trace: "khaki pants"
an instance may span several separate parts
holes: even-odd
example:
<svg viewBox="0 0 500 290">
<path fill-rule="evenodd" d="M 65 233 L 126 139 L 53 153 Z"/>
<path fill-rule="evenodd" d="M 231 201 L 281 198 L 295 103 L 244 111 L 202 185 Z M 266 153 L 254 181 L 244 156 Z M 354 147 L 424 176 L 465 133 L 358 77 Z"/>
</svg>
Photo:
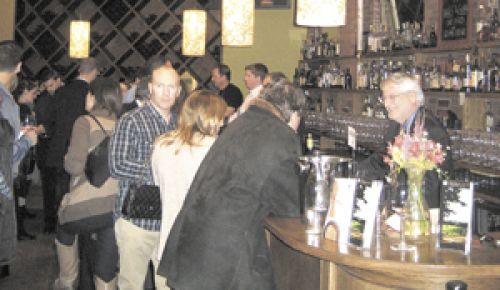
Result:
<svg viewBox="0 0 500 290">
<path fill-rule="evenodd" d="M 119 265 L 118 286 L 120 290 L 136 290 L 143 289 L 144 283 L 150 259 L 152 261 L 155 269 L 155 282 L 157 290 L 171 290 L 166 284 L 166 278 L 156 275 L 157 268 L 159 263 L 157 251 L 159 240 L 159 232 L 149 231 L 143 229 L 120 217 L 115 224 L 115 232 L 119 253 Z"/>
</svg>

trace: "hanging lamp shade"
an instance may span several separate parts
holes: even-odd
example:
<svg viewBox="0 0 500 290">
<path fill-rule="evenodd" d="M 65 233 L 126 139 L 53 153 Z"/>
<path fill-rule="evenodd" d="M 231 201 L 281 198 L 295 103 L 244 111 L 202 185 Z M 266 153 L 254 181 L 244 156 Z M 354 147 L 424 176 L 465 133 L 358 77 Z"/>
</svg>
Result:
<svg viewBox="0 0 500 290">
<path fill-rule="evenodd" d="M 71 58 L 86 58 L 89 56 L 90 38 L 90 21 L 83 21 L 77 20 L 79 21 L 71 21 L 70 26 L 70 33 L 69 56 Z"/>
<path fill-rule="evenodd" d="M 183 33 L 182 50 L 182 54 L 188 56 L 201 56 L 205 55 L 206 24 L 207 15 L 205 11 L 201 10 L 184 10 L 183 15 Z"/>
<path fill-rule="evenodd" d="M 222 45 L 231 46 L 249 46 L 253 44 L 254 26 L 254 14 L 255 0 L 222 0 Z"/>
<path fill-rule="evenodd" d="M 296 0 L 296 24 L 301 26 L 324 27 L 336 27 L 345 25 L 346 9 L 346 0 Z"/>
</svg>

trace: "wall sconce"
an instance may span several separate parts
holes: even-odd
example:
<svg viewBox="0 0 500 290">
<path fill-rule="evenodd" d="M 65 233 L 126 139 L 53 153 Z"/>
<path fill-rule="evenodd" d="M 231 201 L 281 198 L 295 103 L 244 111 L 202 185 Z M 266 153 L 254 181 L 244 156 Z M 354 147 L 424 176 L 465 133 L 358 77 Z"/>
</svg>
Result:
<svg viewBox="0 0 500 290">
<path fill-rule="evenodd" d="M 346 0 L 296 0 L 296 24 L 301 26 L 324 27 L 336 27 L 345 25 L 346 9 Z"/>
<path fill-rule="evenodd" d="M 249 46 L 253 44 L 254 26 L 254 14 L 255 0 L 222 0 L 222 45 L 231 46 Z"/>
<path fill-rule="evenodd" d="M 182 44 L 182 54 L 189 56 L 201 56 L 205 55 L 206 22 L 207 15 L 205 11 L 201 10 L 184 10 L 183 15 L 183 33 L 182 35 L 183 39 Z"/>
<path fill-rule="evenodd" d="M 90 38 L 90 22 L 86 21 L 74 20 L 76 21 L 71 21 L 70 26 L 70 32 L 69 55 L 70 58 L 86 58 L 89 56 Z"/>
</svg>

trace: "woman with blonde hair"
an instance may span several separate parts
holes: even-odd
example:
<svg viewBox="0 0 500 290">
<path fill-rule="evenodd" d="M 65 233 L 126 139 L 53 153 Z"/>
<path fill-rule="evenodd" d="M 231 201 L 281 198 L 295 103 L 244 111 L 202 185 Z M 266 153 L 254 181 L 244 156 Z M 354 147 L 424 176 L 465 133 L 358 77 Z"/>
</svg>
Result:
<svg viewBox="0 0 500 290">
<path fill-rule="evenodd" d="M 181 107 L 178 120 L 177 129 L 160 136 L 156 140 L 151 158 L 153 175 L 155 183 L 160 188 L 162 204 L 162 214 L 158 254 L 158 258 L 161 258 L 170 230 L 182 206 L 186 194 L 201 162 L 216 139 L 224 117 L 226 105 L 223 99 L 215 93 L 206 90 L 192 92 Z"/>
</svg>

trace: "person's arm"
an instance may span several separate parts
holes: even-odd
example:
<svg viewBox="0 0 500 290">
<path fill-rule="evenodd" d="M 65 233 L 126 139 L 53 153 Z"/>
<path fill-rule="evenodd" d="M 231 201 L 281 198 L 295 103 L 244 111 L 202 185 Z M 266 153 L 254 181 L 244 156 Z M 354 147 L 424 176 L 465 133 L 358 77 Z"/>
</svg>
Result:
<svg viewBox="0 0 500 290">
<path fill-rule="evenodd" d="M 270 212 L 276 216 L 291 217 L 297 217 L 300 215 L 299 204 L 300 189 L 298 172 L 297 171 L 296 160 L 289 159 L 284 161 L 271 171 L 271 173 L 265 182 L 263 188 L 263 196 L 265 196 L 270 207 Z"/>
<path fill-rule="evenodd" d="M 31 146 L 36 144 L 29 135 L 23 134 L 20 138 L 16 139 L 13 145 L 13 163 L 15 164 L 19 162 L 25 157 L 29 150 Z"/>
<path fill-rule="evenodd" d="M 8 199 L 12 200 L 13 198 L 13 194 L 11 189 L 6 182 L 3 174 L 0 170 L 0 193 Z"/>
<path fill-rule="evenodd" d="M 86 161 L 88 154 L 88 150 L 90 146 L 90 125 L 88 119 L 82 116 L 75 121 L 72 131 L 72 135 L 70 140 L 70 144 L 64 160 L 64 168 L 69 174 L 74 176 L 82 174 L 84 171 Z"/>
<path fill-rule="evenodd" d="M 138 179 L 145 174 L 148 166 L 143 162 L 131 157 L 136 155 L 131 152 L 137 151 L 139 145 L 137 139 L 138 130 L 136 125 L 132 119 L 126 116 L 118 122 L 110 139 L 109 154 L 109 164 L 111 176 L 118 179 Z"/>
</svg>

